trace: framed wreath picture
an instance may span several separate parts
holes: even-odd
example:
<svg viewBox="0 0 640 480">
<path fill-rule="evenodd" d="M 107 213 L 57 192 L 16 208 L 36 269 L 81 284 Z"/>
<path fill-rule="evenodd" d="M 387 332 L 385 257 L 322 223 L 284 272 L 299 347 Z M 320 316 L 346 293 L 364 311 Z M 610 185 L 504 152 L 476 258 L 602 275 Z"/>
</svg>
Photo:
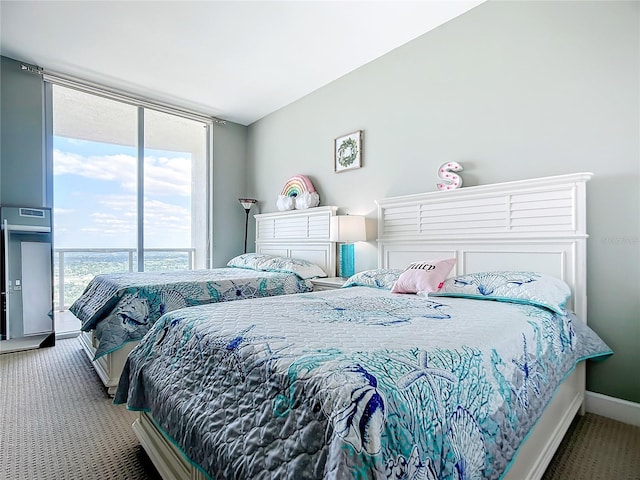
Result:
<svg viewBox="0 0 640 480">
<path fill-rule="evenodd" d="M 362 166 L 362 142 L 363 132 L 360 130 L 344 135 L 335 139 L 334 144 L 334 164 L 335 172 L 337 173 L 348 170 L 359 168 Z"/>
</svg>

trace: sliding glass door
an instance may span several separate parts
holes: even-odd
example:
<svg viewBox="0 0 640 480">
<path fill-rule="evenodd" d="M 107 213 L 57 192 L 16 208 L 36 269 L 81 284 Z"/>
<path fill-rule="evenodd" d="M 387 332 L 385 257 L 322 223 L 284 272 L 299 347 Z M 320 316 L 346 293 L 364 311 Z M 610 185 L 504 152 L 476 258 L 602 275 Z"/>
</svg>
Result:
<svg viewBox="0 0 640 480">
<path fill-rule="evenodd" d="M 61 311 L 77 298 L 94 274 L 130 271 L 206 268 L 208 262 L 207 247 L 208 217 L 208 124 L 169 113 L 58 85 L 52 85 L 54 240 L 56 308 Z"/>
</svg>

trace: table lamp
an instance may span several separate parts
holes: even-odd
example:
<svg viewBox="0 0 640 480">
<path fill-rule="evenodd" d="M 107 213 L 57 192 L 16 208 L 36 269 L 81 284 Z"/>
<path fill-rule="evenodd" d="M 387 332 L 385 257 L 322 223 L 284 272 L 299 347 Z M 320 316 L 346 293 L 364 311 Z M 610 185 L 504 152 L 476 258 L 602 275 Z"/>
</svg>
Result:
<svg viewBox="0 0 640 480">
<path fill-rule="evenodd" d="M 355 272 L 354 242 L 362 241 L 366 241 L 366 234 L 365 217 L 353 215 L 339 215 L 331 217 L 330 230 L 330 241 L 334 241 L 340 243 L 339 266 L 339 276 L 345 278 L 352 276 Z"/>
</svg>

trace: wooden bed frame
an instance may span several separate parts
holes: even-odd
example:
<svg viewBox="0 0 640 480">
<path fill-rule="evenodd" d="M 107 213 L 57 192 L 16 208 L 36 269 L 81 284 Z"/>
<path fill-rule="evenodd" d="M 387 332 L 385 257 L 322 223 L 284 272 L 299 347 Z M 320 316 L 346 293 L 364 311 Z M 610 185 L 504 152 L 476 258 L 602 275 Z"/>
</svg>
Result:
<svg viewBox="0 0 640 480">
<path fill-rule="evenodd" d="M 324 206 L 305 210 L 298 210 L 254 215 L 256 222 L 256 252 L 283 256 L 310 261 L 322 267 L 329 277 L 335 276 L 336 268 L 336 254 L 335 243 L 329 240 L 330 217 L 336 214 L 337 206 Z M 79 340 L 84 350 L 106 388 L 109 395 L 114 396 L 128 354 L 139 342 L 129 342 L 121 348 L 94 360 L 95 355 L 99 342 L 92 332 L 80 332 Z"/>
<path fill-rule="evenodd" d="M 464 188 L 457 190 L 396 197 L 378 201 L 378 220 L 379 268 L 403 268 L 412 261 L 455 257 L 457 262 L 451 275 L 490 270 L 532 270 L 554 275 L 566 281 L 572 289 L 572 308 L 582 321 L 586 321 L 586 182 L 592 177 L 590 172 Z M 583 361 L 562 384 L 523 444 L 504 478 L 510 480 L 529 480 L 540 479 L 574 417 L 582 408 L 585 389 L 585 369 Z M 148 414 L 142 413 L 133 425 L 135 433 L 163 479 L 199 480 L 207 478 L 161 432 Z"/>
</svg>

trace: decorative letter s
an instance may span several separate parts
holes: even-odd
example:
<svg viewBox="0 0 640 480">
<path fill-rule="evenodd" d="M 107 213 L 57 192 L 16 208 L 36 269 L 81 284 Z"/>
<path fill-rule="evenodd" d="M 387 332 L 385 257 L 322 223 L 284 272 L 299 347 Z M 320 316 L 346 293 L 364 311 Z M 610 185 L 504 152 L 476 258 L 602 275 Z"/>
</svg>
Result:
<svg viewBox="0 0 640 480">
<path fill-rule="evenodd" d="M 461 177 L 454 172 L 458 172 L 463 170 L 463 168 L 459 163 L 455 162 L 449 162 L 441 165 L 438 170 L 438 177 L 444 181 L 441 183 L 437 183 L 438 190 L 450 190 L 462 187 L 463 181 Z"/>
</svg>

